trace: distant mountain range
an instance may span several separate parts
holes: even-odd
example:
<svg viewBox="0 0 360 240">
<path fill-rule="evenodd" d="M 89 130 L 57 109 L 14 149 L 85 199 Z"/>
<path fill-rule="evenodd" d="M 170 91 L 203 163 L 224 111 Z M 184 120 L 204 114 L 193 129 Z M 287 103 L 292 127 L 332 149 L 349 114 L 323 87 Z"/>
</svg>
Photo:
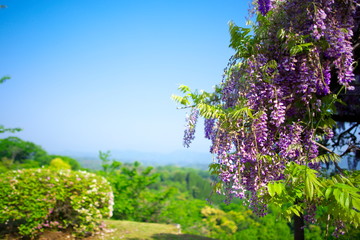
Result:
<svg viewBox="0 0 360 240">
<path fill-rule="evenodd" d="M 127 163 L 137 161 L 146 166 L 161 166 L 172 165 L 182 167 L 187 167 L 200 169 L 204 170 L 208 170 L 209 164 L 213 162 L 213 156 L 209 153 L 199 152 L 195 152 L 184 150 L 180 150 L 168 153 L 143 152 L 139 151 L 133 151 L 111 150 L 111 158 L 121 162 Z M 51 153 L 71 157 L 75 159 L 85 168 L 97 170 L 101 169 L 101 161 L 97 152 L 81 152 L 66 151 L 62 152 Z M 341 161 L 338 165 L 342 168 L 347 168 L 347 161 Z M 360 165 L 356 167 L 359 169 Z"/>
<path fill-rule="evenodd" d="M 173 165 L 181 167 L 188 167 L 202 169 L 207 170 L 209 164 L 213 162 L 213 156 L 209 153 L 205 153 L 186 151 L 187 150 L 181 151 L 181 150 L 168 153 L 154 153 L 150 152 L 130 151 L 113 150 L 111 153 L 111 158 L 121 162 L 132 162 L 137 161 L 146 166 L 158 166 Z M 96 170 L 101 169 L 101 161 L 98 156 L 98 153 L 89 153 L 73 152 L 68 151 L 64 152 L 59 152 L 55 154 L 63 155 L 71 157 L 75 159 L 80 163 L 82 167 Z"/>
</svg>

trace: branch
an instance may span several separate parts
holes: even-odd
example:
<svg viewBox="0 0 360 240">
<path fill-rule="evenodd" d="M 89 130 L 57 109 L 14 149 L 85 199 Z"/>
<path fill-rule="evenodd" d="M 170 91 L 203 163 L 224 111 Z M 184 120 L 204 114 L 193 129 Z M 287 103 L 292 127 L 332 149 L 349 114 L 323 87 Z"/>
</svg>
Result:
<svg viewBox="0 0 360 240">
<path fill-rule="evenodd" d="M 338 115 L 335 114 L 332 116 L 333 120 L 334 120 L 338 122 L 355 122 L 359 124 L 360 122 L 360 120 L 358 116 L 354 116 Z"/>
<path fill-rule="evenodd" d="M 318 146 L 331 153 L 336 154 L 336 153 L 331 150 L 323 145 L 319 143 L 314 141 L 314 143 Z"/>
<path fill-rule="evenodd" d="M 342 157 L 348 153 L 350 152 L 359 151 L 360 149 L 360 148 L 355 145 L 351 144 L 351 146 L 350 144 L 344 153 L 339 156 Z"/>
<path fill-rule="evenodd" d="M 186 109 L 196 107 L 196 105 L 189 105 L 191 106 L 178 107 L 175 109 Z"/>
<path fill-rule="evenodd" d="M 314 142 L 316 145 L 320 147 L 329 152 L 337 155 L 337 154 L 323 145 L 317 142 Z M 343 174 L 343 169 L 339 167 L 339 166 L 336 161 L 333 161 L 334 164 L 336 169 L 341 173 L 339 174 Z M 344 155 L 343 153 L 341 156 L 340 154 L 340 157 Z"/>
<path fill-rule="evenodd" d="M 335 166 L 335 168 L 339 171 L 342 176 L 343 174 L 343 169 L 339 167 L 340 166 L 336 163 L 338 162 L 333 162 Z"/>
<path fill-rule="evenodd" d="M 348 133 L 356 127 L 360 125 L 360 123 L 356 123 L 358 124 L 355 124 L 345 131 L 340 134 L 339 135 L 337 138 L 337 142 L 332 145 L 333 147 L 338 146 L 339 146 L 341 138 L 347 133 Z"/>
</svg>

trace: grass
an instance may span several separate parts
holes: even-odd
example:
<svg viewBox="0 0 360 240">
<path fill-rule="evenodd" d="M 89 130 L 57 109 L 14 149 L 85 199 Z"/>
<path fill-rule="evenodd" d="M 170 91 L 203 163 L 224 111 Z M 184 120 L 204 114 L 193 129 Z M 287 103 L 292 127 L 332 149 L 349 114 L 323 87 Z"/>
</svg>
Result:
<svg viewBox="0 0 360 240">
<path fill-rule="evenodd" d="M 213 240 L 210 238 L 200 236 L 185 234 L 181 234 L 178 229 L 175 225 L 167 224 L 148 223 L 138 222 L 125 221 L 109 220 L 105 220 L 106 225 L 107 225 L 110 232 L 106 233 L 102 236 L 97 237 L 94 239 L 115 240 L 125 239 L 130 240 L 192 240 L 190 239 L 198 240 Z"/>
<path fill-rule="evenodd" d="M 82 240 L 213 240 L 215 239 L 195 235 L 185 234 L 181 234 L 179 229 L 175 225 L 169 224 L 148 223 L 140 222 L 125 221 L 113 220 L 103 220 L 106 225 L 106 231 L 91 237 L 88 237 Z M 76 240 L 69 232 L 63 232 L 55 231 L 49 230 L 51 231 L 46 231 L 39 236 L 38 240 Z M 1 237 L 0 235 L 0 240 L 17 240 L 20 238 L 15 235 L 9 235 Z"/>
</svg>

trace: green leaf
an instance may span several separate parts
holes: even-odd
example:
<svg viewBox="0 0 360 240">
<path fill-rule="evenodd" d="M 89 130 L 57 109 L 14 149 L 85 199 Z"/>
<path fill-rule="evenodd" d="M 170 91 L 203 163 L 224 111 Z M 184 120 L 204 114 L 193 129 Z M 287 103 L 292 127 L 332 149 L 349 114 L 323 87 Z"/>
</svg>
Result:
<svg viewBox="0 0 360 240">
<path fill-rule="evenodd" d="M 275 193 L 275 188 L 274 183 L 269 183 L 268 186 L 268 191 L 270 196 L 273 197 L 274 196 L 276 192 Z"/>
<path fill-rule="evenodd" d="M 292 212 L 296 215 L 300 217 L 300 213 L 297 209 L 293 207 L 292 209 L 291 207 Z"/>
<path fill-rule="evenodd" d="M 184 85 L 180 85 L 178 88 L 180 91 L 184 93 L 191 92 L 190 88 L 188 86 Z"/>
<path fill-rule="evenodd" d="M 3 76 L 5 77 L 1 77 L 0 80 L 0 84 L 9 79 L 11 78 L 8 76 Z"/>
<path fill-rule="evenodd" d="M 349 193 L 346 193 L 345 196 L 345 200 L 344 205 L 346 209 L 349 209 L 350 207 L 350 203 L 351 199 Z"/>
<path fill-rule="evenodd" d="M 18 132 L 23 130 L 20 128 L 6 128 L 2 125 L 0 125 L 0 133 L 10 132 L 13 133 Z"/>
<path fill-rule="evenodd" d="M 251 49 L 251 36 L 248 34 L 252 31 L 251 30 L 250 28 L 243 28 L 238 26 L 233 22 L 229 22 L 229 30 L 231 38 L 229 47 L 230 47 L 237 51 L 237 54 L 241 57 L 245 56 L 250 55 Z"/>
<path fill-rule="evenodd" d="M 312 160 L 314 162 L 320 162 L 327 163 L 331 161 L 332 162 L 338 162 L 342 159 L 341 158 L 338 154 L 334 153 L 328 153 L 320 155 Z"/>
<path fill-rule="evenodd" d="M 229 112 L 229 116 L 232 118 L 239 119 L 244 117 L 244 115 L 246 116 L 250 116 L 248 117 L 253 118 L 253 116 L 251 112 L 252 110 L 250 108 L 244 107 L 242 108 L 238 108 L 234 109 Z"/>
<path fill-rule="evenodd" d="M 341 191 L 345 191 L 348 192 L 353 195 L 358 195 L 358 190 L 359 192 L 358 188 L 341 183 L 336 183 L 335 182 L 334 187 L 340 188 L 338 189 L 341 189 Z M 341 180 L 343 180 L 346 178 L 341 178 Z"/>
<path fill-rule="evenodd" d="M 171 97 L 174 101 L 186 106 L 190 104 L 189 99 L 188 101 L 187 97 L 183 97 L 176 95 L 173 94 Z"/>
<path fill-rule="evenodd" d="M 267 62 L 262 68 L 262 69 L 266 71 L 266 70 L 270 68 L 272 69 L 276 69 L 278 65 L 276 61 L 277 60 L 271 60 Z"/>
<path fill-rule="evenodd" d="M 341 192 L 338 188 L 335 188 L 333 192 L 333 194 L 335 198 L 335 199 L 339 204 L 340 200 L 340 196 Z"/>
<path fill-rule="evenodd" d="M 301 191 L 297 189 L 296 188 L 295 193 L 296 197 L 298 198 L 302 198 L 303 194 L 303 191 Z"/>
<path fill-rule="evenodd" d="M 333 188 L 329 187 L 331 188 L 327 188 L 325 192 L 325 197 L 327 200 L 332 192 Z"/>
<path fill-rule="evenodd" d="M 309 200 L 312 200 L 314 192 L 313 185 L 311 182 L 309 177 L 308 176 L 305 180 L 305 192 Z"/>
<path fill-rule="evenodd" d="M 339 198 L 339 202 L 341 206 L 345 208 L 345 193 L 343 192 L 341 192 Z"/>
<path fill-rule="evenodd" d="M 283 189 L 283 185 L 280 183 L 274 183 L 274 189 L 277 195 L 281 195 Z"/>
<path fill-rule="evenodd" d="M 210 174 L 215 175 L 215 174 L 218 175 L 219 173 L 220 165 L 217 163 L 213 163 L 209 165 L 209 170 Z"/>
<path fill-rule="evenodd" d="M 297 54 L 301 52 L 302 52 L 303 48 L 299 45 L 296 45 L 290 48 L 290 55 L 292 55 L 292 56 Z"/>
<path fill-rule="evenodd" d="M 277 38 L 281 40 L 284 40 L 286 35 L 286 33 L 284 29 L 283 28 L 279 30 L 278 30 L 277 34 Z"/>
<path fill-rule="evenodd" d="M 352 198 L 352 201 L 351 202 L 353 207 L 359 211 L 360 211 L 360 199 L 358 198 Z"/>
<path fill-rule="evenodd" d="M 309 42 L 311 43 L 303 43 L 290 47 L 290 55 L 295 55 L 302 52 L 307 51 L 312 47 L 313 47 L 313 43 Z M 300 40 L 303 41 L 303 39 Z"/>
</svg>

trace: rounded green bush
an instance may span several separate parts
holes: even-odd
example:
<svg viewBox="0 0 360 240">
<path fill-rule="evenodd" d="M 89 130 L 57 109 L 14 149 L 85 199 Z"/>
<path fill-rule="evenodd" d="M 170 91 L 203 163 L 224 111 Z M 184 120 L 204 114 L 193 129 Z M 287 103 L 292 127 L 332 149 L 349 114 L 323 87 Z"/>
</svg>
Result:
<svg viewBox="0 0 360 240">
<path fill-rule="evenodd" d="M 90 235 L 92 233 L 99 230 L 101 218 L 111 218 L 113 207 L 113 193 L 110 185 L 106 179 L 102 177 L 88 172 L 80 171 L 62 170 L 58 171 L 50 169 L 40 168 L 42 169 L 28 169 L 12 171 L 0 175 L 0 229 L 5 229 L 5 233 L 17 233 L 23 236 L 35 236 L 46 229 L 63 230 L 69 230 L 73 232 L 78 236 Z"/>
</svg>

